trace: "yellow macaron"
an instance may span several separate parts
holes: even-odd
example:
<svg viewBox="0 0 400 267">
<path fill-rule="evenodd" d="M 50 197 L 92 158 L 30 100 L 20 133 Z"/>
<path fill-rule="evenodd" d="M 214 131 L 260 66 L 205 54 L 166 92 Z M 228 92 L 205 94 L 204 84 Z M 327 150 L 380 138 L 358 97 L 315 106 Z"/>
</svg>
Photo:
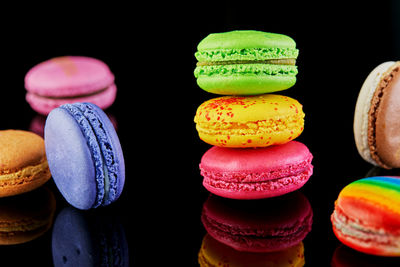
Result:
<svg viewBox="0 0 400 267">
<path fill-rule="evenodd" d="M 302 110 L 302 105 L 296 100 L 286 96 L 270 94 L 253 96 L 227 96 L 210 99 L 199 106 L 194 119 L 200 139 L 212 145 L 227 147 L 263 147 L 287 143 L 300 135 L 304 128 L 304 118 L 305 114 Z"/>
</svg>

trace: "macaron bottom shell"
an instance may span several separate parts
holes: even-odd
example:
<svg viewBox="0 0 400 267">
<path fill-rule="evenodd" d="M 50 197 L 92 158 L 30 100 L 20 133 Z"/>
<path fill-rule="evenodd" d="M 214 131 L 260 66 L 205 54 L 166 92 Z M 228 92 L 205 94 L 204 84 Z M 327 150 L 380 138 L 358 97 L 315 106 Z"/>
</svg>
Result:
<svg viewBox="0 0 400 267">
<path fill-rule="evenodd" d="M 244 183 L 227 182 L 222 180 L 218 180 L 208 177 L 204 177 L 203 186 L 210 192 L 219 196 L 234 199 L 260 199 L 280 196 L 299 189 L 305 184 L 313 173 L 313 167 L 308 167 L 298 174 L 261 182 L 242 182 Z M 247 173 L 242 176 L 246 177 Z"/>
<path fill-rule="evenodd" d="M 298 137 L 302 132 L 304 128 L 304 119 L 294 116 L 283 119 L 273 119 L 262 121 L 242 123 L 226 123 L 225 125 L 198 123 L 196 126 L 200 139 L 209 144 L 224 147 L 240 148 L 253 147 L 265 147 L 267 146 L 284 144 Z"/>
<path fill-rule="evenodd" d="M 213 76 L 199 76 L 197 79 L 197 83 L 199 87 L 208 92 L 221 95 L 255 95 L 274 92 L 285 90 L 293 86 L 296 82 L 296 76 L 272 75 L 265 75 L 261 76 L 257 75 L 239 75 L 225 76 L 215 75 Z"/>
<path fill-rule="evenodd" d="M 332 216 L 332 222 L 334 226 L 333 231 L 335 235 L 343 244 L 360 252 L 372 255 L 381 256 L 385 256 L 396 257 L 400 256 L 400 251 L 399 247 L 393 244 L 400 244 L 400 238 L 389 235 L 391 234 L 380 233 L 378 228 L 376 232 L 373 232 L 364 227 L 353 222 L 342 214 L 335 212 Z"/>
<path fill-rule="evenodd" d="M 49 114 L 52 110 L 64 104 L 70 103 L 81 102 L 89 102 L 95 104 L 101 108 L 101 109 L 105 109 L 111 106 L 115 100 L 116 96 L 117 88 L 115 84 L 112 85 L 103 90 L 97 92 L 89 95 L 84 95 L 72 97 L 67 97 L 65 98 L 61 97 L 57 98 L 53 98 L 42 96 L 32 93 L 28 92 L 26 95 L 26 101 L 30 104 L 31 108 L 40 114 L 45 115 Z"/>
</svg>

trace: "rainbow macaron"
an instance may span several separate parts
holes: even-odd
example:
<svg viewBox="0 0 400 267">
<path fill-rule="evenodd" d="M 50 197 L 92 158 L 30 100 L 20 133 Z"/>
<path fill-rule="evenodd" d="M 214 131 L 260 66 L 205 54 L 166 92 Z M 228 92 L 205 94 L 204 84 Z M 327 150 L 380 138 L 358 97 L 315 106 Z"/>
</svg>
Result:
<svg viewBox="0 0 400 267">
<path fill-rule="evenodd" d="M 359 153 L 363 159 L 372 164 L 378 166 L 388 169 L 393 168 L 400 168 L 400 70 L 400 62 L 389 61 L 381 64 L 374 69 L 369 75 L 365 81 L 361 89 L 357 100 L 354 117 L 354 135 L 357 148 Z"/>
<path fill-rule="evenodd" d="M 201 175 L 204 177 L 203 184 L 206 189 L 214 194 L 227 198 L 238 199 L 256 199 L 267 198 L 282 195 L 296 190 L 300 188 L 306 183 L 313 172 L 313 167 L 311 163 L 313 156 L 305 145 L 296 141 L 292 141 L 282 145 L 251 149 L 227 148 L 214 146 L 207 151 L 202 157 L 200 165 Z"/>
<path fill-rule="evenodd" d="M 342 189 L 335 203 L 335 208 L 331 218 L 335 235 L 342 243 L 358 251 L 369 254 L 383 256 L 400 256 L 400 177 L 385 177 L 380 176 L 361 179 L 351 183 Z"/>
<path fill-rule="evenodd" d="M 198 108 L 194 119 L 200 139 L 212 145 L 228 147 L 262 147 L 286 143 L 294 139 L 300 135 L 304 128 L 304 114 L 302 110 L 302 105 L 296 100 L 286 96 L 270 94 L 253 96 L 224 96 L 208 100 L 201 104 Z"/>
<path fill-rule="evenodd" d="M 93 103 L 104 109 L 112 105 L 116 97 L 116 86 L 114 83 L 114 76 L 106 64 L 98 59 L 80 56 L 64 56 L 50 59 L 39 64 L 30 69 L 25 77 L 26 99 L 33 109 L 41 114 L 46 115 L 53 109 L 64 104 L 78 102 L 88 102 Z"/>
<path fill-rule="evenodd" d="M 295 84 L 297 71 L 296 60 L 299 52 L 293 39 L 285 35 L 251 30 L 241 30 L 221 33 L 214 33 L 209 35 L 199 43 L 195 55 L 198 61 L 194 74 L 197 79 L 197 85 L 206 91 L 217 94 L 230 95 L 251 95 L 267 93 L 283 90 L 289 88 Z"/>
</svg>

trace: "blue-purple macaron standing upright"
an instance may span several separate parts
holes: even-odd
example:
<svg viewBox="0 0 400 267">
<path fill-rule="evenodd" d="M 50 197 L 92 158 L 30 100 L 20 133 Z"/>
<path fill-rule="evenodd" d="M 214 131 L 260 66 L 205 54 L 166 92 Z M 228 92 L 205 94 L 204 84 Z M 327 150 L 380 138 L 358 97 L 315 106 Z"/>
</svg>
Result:
<svg viewBox="0 0 400 267">
<path fill-rule="evenodd" d="M 122 192 L 125 180 L 125 167 L 123 154 L 117 133 L 107 116 L 98 106 L 90 103 L 75 103 L 63 105 L 51 111 L 46 120 L 44 137 L 45 141 L 46 154 L 50 170 L 56 185 L 68 203 L 77 208 L 85 210 L 108 205 L 118 199 Z"/>
</svg>

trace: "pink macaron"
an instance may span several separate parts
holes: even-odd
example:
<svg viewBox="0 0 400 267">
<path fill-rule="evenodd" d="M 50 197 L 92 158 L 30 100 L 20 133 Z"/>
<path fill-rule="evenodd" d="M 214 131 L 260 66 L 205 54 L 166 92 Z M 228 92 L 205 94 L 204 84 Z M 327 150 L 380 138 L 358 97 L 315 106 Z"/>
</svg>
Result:
<svg viewBox="0 0 400 267">
<path fill-rule="evenodd" d="M 78 102 L 89 102 L 95 104 L 101 108 L 104 109 L 112 105 L 116 96 L 116 87 L 114 83 L 114 76 L 107 65 L 103 62 L 94 58 L 79 56 L 64 56 L 50 59 L 39 64 L 30 69 L 25 77 L 26 99 L 33 109 L 41 114 L 46 115 L 53 109 L 63 104 Z"/>
<path fill-rule="evenodd" d="M 219 147 L 215 146 L 211 148 L 203 155 L 200 165 L 201 175 L 204 177 L 203 184 L 206 189 L 212 193 L 223 197 L 235 199 L 259 199 L 273 197 L 285 194 L 296 190 L 300 188 L 306 183 L 313 172 L 313 167 L 311 163 L 313 157 L 308 148 L 302 143 L 295 141 L 291 141 L 285 144 L 261 148 L 233 148 Z"/>
</svg>

